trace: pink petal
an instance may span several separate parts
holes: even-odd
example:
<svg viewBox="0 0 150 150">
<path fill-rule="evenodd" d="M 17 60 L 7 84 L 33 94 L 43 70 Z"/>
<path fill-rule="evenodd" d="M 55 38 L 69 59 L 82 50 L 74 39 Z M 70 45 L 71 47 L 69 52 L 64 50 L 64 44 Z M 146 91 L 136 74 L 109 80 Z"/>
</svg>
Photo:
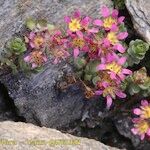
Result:
<svg viewBox="0 0 150 150">
<path fill-rule="evenodd" d="M 126 17 L 122 16 L 118 18 L 118 23 L 121 23 L 119 24 L 123 23 L 123 22 L 125 18 Z"/>
<path fill-rule="evenodd" d="M 140 121 L 140 118 L 134 118 L 133 117 L 132 122 L 136 124 L 137 123 Z"/>
<path fill-rule="evenodd" d="M 53 64 L 57 64 L 58 62 L 58 58 L 55 58 L 53 62 Z"/>
<path fill-rule="evenodd" d="M 142 106 L 148 106 L 149 104 L 147 100 L 142 100 L 141 103 Z"/>
<path fill-rule="evenodd" d="M 103 46 L 105 47 L 109 47 L 111 43 L 110 42 L 106 37 L 104 40 L 103 38 Z"/>
<path fill-rule="evenodd" d="M 128 69 L 122 69 L 122 73 L 124 74 L 128 74 L 128 75 L 132 74 L 132 71 Z"/>
<path fill-rule="evenodd" d="M 110 15 L 110 11 L 109 11 L 108 7 L 104 6 L 101 8 L 101 13 L 103 17 L 108 17 Z"/>
<path fill-rule="evenodd" d="M 47 57 L 43 57 L 43 59 L 46 63 L 47 61 Z"/>
<path fill-rule="evenodd" d="M 138 134 L 138 130 L 136 128 L 132 128 L 131 131 L 134 135 L 137 135 Z"/>
<path fill-rule="evenodd" d="M 125 75 L 121 73 L 119 74 L 118 75 L 122 81 L 125 79 Z"/>
<path fill-rule="evenodd" d="M 26 56 L 24 59 L 25 62 L 30 62 L 31 58 L 30 56 Z"/>
<path fill-rule="evenodd" d="M 98 26 L 102 26 L 103 24 L 103 22 L 101 20 L 97 19 L 95 20 L 94 20 L 93 24 Z"/>
<path fill-rule="evenodd" d="M 32 62 L 32 67 L 33 69 L 37 67 L 37 64 L 33 63 Z"/>
<path fill-rule="evenodd" d="M 32 42 L 30 42 L 30 44 L 31 48 L 35 48 L 35 44 Z"/>
<path fill-rule="evenodd" d="M 122 57 L 118 60 L 118 64 L 123 65 L 126 61 L 127 58 L 126 57 Z"/>
<path fill-rule="evenodd" d="M 76 18 L 80 18 L 81 14 L 79 10 L 76 10 L 73 15 L 75 19 Z"/>
<path fill-rule="evenodd" d="M 64 19 L 64 20 L 67 24 L 70 23 L 71 19 L 69 16 L 65 16 Z"/>
<path fill-rule="evenodd" d="M 98 33 L 99 31 L 99 29 L 97 28 L 94 28 L 87 30 L 91 33 Z"/>
<path fill-rule="evenodd" d="M 117 79 L 116 76 L 116 74 L 115 73 L 111 71 L 109 74 L 110 74 L 110 78 L 113 79 Z"/>
<path fill-rule="evenodd" d="M 149 137 L 150 135 L 150 129 L 148 129 L 147 134 Z"/>
<path fill-rule="evenodd" d="M 125 52 L 125 48 L 119 43 L 115 45 L 114 44 L 113 49 L 117 50 L 121 53 L 124 53 Z"/>
<path fill-rule="evenodd" d="M 117 91 L 116 94 L 117 96 L 121 98 L 125 98 L 126 96 L 126 94 L 121 91 Z"/>
<path fill-rule="evenodd" d="M 77 31 L 76 33 L 79 38 L 83 38 L 83 33 L 81 31 Z"/>
<path fill-rule="evenodd" d="M 96 67 L 97 71 L 101 70 L 105 70 L 106 69 L 106 65 L 105 64 L 101 64 Z"/>
<path fill-rule="evenodd" d="M 79 49 L 77 48 L 74 49 L 74 55 L 73 53 L 74 57 L 74 58 L 78 58 L 77 57 L 79 54 Z"/>
<path fill-rule="evenodd" d="M 91 19 L 89 17 L 85 17 L 84 20 L 83 18 L 81 22 L 82 26 L 87 27 L 89 24 Z"/>
<path fill-rule="evenodd" d="M 118 37 L 118 39 L 122 40 L 126 38 L 128 35 L 128 33 L 126 32 L 123 32 L 119 33 L 117 37 Z"/>
<path fill-rule="evenodd" d="M 107 108 L 109 109 L 112 104 L 112 98 L 109 96 L 105 97 L 107 98 Z"/>
<path fill-rule="evenodd" d="M 115 18 L 117 18 L 119 13 L 117 9 L 114 9 L 112 13 L 112 17 Z"/>
<path fill-rule="evenodd" d="M 142 134 L 140 137 L 141 140 L 144 140 L 145 136 L 145 134 Z"/>
<path fill-rule="evenodd" d="M 135 108 L 134 110 L 133 108 L 133 113 L 137 115 L 140 115 L 141 113 L 141 109 L 137 108 Z"/>
<path fill-rule="evenodd" d="M 105 88 L 109 86 L 109 84 L 108 83 L 104 81 L 103 83 L 102 81 L 102 86 Z"/>
<path fill-rule="evenodd" d="M 98 91 L 95 91 L 96 96 L 97 95 L 100 95 L 104 92 L 100 90 L 96 90 Z"/>
<path fill-rule="evenodd" d="M 34 32 L 30 32 L 29 39 L 33 40 L 34 36 L 35 38 L 35 33 Z"/>
<path fill-rule="evenodd" d="M 111 27 L 111 31 L 114 32 L 118 31 L 118 26 L 115 24 L 114 23 Z"/>
</svg>

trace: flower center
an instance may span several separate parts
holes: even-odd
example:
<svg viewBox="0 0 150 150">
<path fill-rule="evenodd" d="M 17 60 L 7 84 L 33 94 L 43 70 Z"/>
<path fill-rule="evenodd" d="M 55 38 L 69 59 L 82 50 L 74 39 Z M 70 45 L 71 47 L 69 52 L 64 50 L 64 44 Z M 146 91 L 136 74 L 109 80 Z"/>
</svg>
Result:
<svg viewBox="0 0 150 150">
<path fill-rule="evenodd" d="M 112 28 L 110 27 L 114 24 L 116 24 L 116 19 L 115 19 L 111 17 L 108 17 L 104 19 L 103 27 L 104 26 L 106 28 Z"/>
<path fill-rule="evenodd" d="M 150 106 L 145 106 L 143 109 L 142 113 L 142 117 L 147 119 L 150 118 Z"/>
<path fill-rule="evenodd" d="M 115 97 L 115 87 L 113 87 L 109 86 L 105 88 L 103 92 L 103 97 L 106 97 L 107 95 L 111 95 L 111 97 Z"/>
<path fill-rule="evenodd" d="M 141 121 L 140 123 L 136 124 L 137 129 L 138 129 L 140 134 L 143 134 L 147 132 L 149 128 L 149 124 L 145 121 Z"/>
<path fill-rule="evenodd" d="M 43 57 L 42 52 L 36 51 L 34 52 L 33 52 L 31 56 L 31 60 L 38 65 L 42 65 L 42 64 L 44 61 Z"/>
<path fill-rule="evenodd" d="M 82 48 L 83 47 L 85 43 L 83 39 L 79 38 L 74 38 L 72 43 L 73 45 L 73 46 Z"/>
<path fill-rule="evenodd" d="M 121 71 L 122 67 L 115 62 L 113 62 L 111 63 L 106 65 L 106 69 L 114 72 L 115 74 L 119 74 Z"/>
<path fill-rule="evenodd" d="M 80 20 L 76 19 L 72 19 L 70 23 L 69 24 L 69 29 L 73 32 L 75 32 L 81 29 L 81 27 Z"/>
<path fill-rule="evenodd" d="M 107 39 L 112 43 L 110 44 L 114 45 L 119 42 L 118 41 L 118 40 L 115 32 L 109 32 L 107 36 Z"/>
<path fill-rule="evenodd" d="M 36 47 L 40 47 L 44 42 L 44 41 L 43 37 L 39 36 L 37 36 L 34 38 L 34 42 Z"/>
</svg>

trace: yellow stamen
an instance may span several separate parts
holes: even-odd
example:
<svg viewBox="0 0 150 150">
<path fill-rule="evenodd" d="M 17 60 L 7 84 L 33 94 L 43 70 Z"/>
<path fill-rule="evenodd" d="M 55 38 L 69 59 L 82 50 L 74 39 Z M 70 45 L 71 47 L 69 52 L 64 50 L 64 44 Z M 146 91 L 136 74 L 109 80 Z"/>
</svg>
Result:
<svg viewBox="0 0 150 150">
<path fill-rule="evenodd" d="M 73 43 L 72 41 L 73 46 L 82 48 L 83 47 L 85 43 L 83 39 L 80 38 L 77 38 L 73 39 Z"/>
<path fill-rule="evenodd" d="M 115 74 L 119 74 L 121 71 L 122 67 L 115 62 L 113 62 L 111 63 L 106 65 L 106 69 L 114 72 Z"/>
<path fill-rule="evenodd" d="M 105 18 L 104 21 L 103 26 L 106 28 L 111 28 L 112 25 L 116 23 L 116 19 L 115 19 L 111 17 L 107 17 L 109 18 Z"/>
<path fill-rule="evenodd" d="M 103 92 L 103 97 L 107 97 L 105 96 L 110 95 L 114 98 L 115 98 L 115 87 L 108 86 L 110 87 L 105 88 Z"/>
<path fill-rule="evenodd" d="M 69 24 L 69 29 L 73 32 L 75 32 L 81 29 L 81 27 L 80 20 L 76 19 L 72 19 L 70 23 Z"/>
<path fill-rule="evenodd" d="M 149 128 L 149 126 L 148 122 L 144 121 L 142 121 L 137 124 L 135 124 L 135 126 L 138 130 L 140 134 L 143 134 L 147 132 Z"/>
<path fill-rule="evenodd" d="M 147 118 L 146 119 L 150 118 L 150 106 L 146 106 L 142 108 L 142 114 L 141 114 L 143 118 Z"/>
<path fill-rule="evenodd" d="M 37 36 L 36 38 L 35 36 L 34 42 L 36 47 L 37 47 L 41 46 L 44 42 L 44 41 L 43 37 L 39 36 Z"/>
<path fill-rule="evenodd" d="M 109 32 L 107 36 L 107 39 L 112 43 L 110 44 L 114 45 L 119 42 L 117 38 L 117 36 L 115 32 Z"/>
</svg>

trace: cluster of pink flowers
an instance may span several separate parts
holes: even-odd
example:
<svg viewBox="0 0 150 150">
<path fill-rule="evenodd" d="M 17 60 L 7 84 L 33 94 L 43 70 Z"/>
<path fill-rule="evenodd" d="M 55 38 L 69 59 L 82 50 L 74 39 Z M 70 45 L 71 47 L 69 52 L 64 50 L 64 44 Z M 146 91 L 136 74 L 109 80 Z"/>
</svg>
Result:
<svg viewBox="0 0 150 150">
<path fill-rule="evenodd" d="M 25 40 L 28 45 L 30 53 L 24 58 L 24 61 L 30 64 L 31 64 L 31 68 L 34 69 L 40 67 L 41 67 L 47 62 L 49 54 L 50 55 L 54 58 L 54 59 L 53 63 L 56 64 L 62 60 L 62 59 L 64 60 L 65 59 L 70 55 L 65 44 L 67 40 L 62 36 L 62 32 L 59 30 L 53 29 L 55 30 L 50 31 L 46 28 L 45 28 L 42 30 L 31 31 L 28 36 L 25 37 Z"/>
<path fill-rule="evenodd" d="M 131 130 L 134 135 L 139 135 L 141 140 L 143 140 L 145 137 L 146 136 L 150 137 L 150 103 L 146 100 L 142 100 L 141 102 L 141 106 L 138 108 L 133 109 L 133 113 L 139 117 L 137 117 L 132 119 L 133 123 L 134 123 L 134 127 Z"/>
<path fill-rule="evenodd" d="M 66 23 L 67 29 L 63 34 L 60 30 L 55 29 L 50 31 L 46 28 L 42 30 L 34 30 L 30 32 L 28 36 L 26 36 L 26 42 L 29 46 L 30 53 L 24 58 L 25 62 L 29 63 L 33 69 L 39 67 L 43 66 L 43 65 L 48 59 L 48 54 L 52 55 L 54 59 L 54 63 L 56 64 L 72 55 L 74 56 L 74 59 L 81 56 L 85 58 L 89 62 L 95 60 L 99 61 L 99 65 L 96 68 L 98 73 L 100 77 L 100 81 L 97 82 L 94 88 L 95 92 L 95 95 L 101 95 L 106 98 L 107 102 L 107 107 L 110 108 L 113 100 L 117 96 L 121 98 L 125 98 L 127 96 L 123 92 L 121 88 L 121 83 L 126 77 L 132 73 L 128 68 L 124 67 L 126 62 L 126 57 L 122 55 L 126 52 L 126 48 L 123 43 L 128 34 L 126 31 L 122 31 L 121 27 L 124 23 L 124 16 L 118 17 L 118 11 L 115 9 L 111 11 L 104 5 L 101 10 L 101 11 L 102 19 L 94 19 L 87 16 L 82 16 L 80 12 L 76 11 L 70 16 L 65 16 L 64 19 Z"/>
<path fill-rule="evenodd" d="M 111 11 L 104 5 L 101 10 L 102 18 L 93 20 L 93 19 L 87 16 L 81 17 L 80 11 L 76 11 L 73 15 L 73 17 L 65 16 L 65 20 L 68 26 L 67 32 L 68 36 L 68 48 L 72 50 L 75 59 L 81 56 L 85 56 L 88 61 L 97 60 L 100 62 L 96 69 L 100 77 L 100 81 L 97 81 L 97 85 L 95 87 L 95 95 L 101 95 L 106 98 L 107 102 L 107 107 L 110 108 L 113 99 L 117 96 L 121 98 L 125 98 L 126 94 L 122 92 L 120 85 L 122 81 L 126 78 L 126 76 L 132 73 L 129 69 L 125 68 L 124 66 L 126 62 L 126 57 L 122 55 L 126 52 L 126 47 L 124 47 L 123 42 L 128 35 L 128 33 L 120 30 L 120 28 L 124 23 L 124 16 L 118 17 L 118 12 L 116 9 Z"/>
</svg>

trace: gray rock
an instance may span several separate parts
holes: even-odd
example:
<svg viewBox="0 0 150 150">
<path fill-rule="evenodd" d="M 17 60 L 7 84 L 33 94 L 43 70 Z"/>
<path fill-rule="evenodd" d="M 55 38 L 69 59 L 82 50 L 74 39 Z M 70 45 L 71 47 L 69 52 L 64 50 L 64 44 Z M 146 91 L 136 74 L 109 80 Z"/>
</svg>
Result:
<svg viewBox="0 0 150 150">
<path fill-rule="evenodd" d="M 31 124 L 27 124 L 19 122 L 15 123 L 16 122 L 11 122 L 7 121 L 5 122 L 1 122 L 0 125 L 0 149 L 7 150 L 42 150 L 70 150 L 119 150 L 119 149 L 107 146 L 97 141 L 90 139 L 72 136 L 72 135 L 61 133 L 61 132 L 54 129 L 49 129 L 44 127 L 42 128 L 35 126 Z"/>
<path fill-rule="evenodd" d="M 57 66 L 50 63 L 45 66 L 44 71 L 37 74 L 32 74 L 29 78 L 20 73 L 15 76 L 11 74 L 1 75 L 0 80 L 7 88 L 9 92 L 10 97 L 14 100 L 15 105 L 18 110 L 18 114 L 26 119 L 27 122 L 33 123 L 41 126 L 52 127 L 56 127 L 54 128 L 65 126 L 76 119 L 80 119 L 83 109 L 84 102 L 83 99 L 83 93 L 81 89 L 78 85 L 73 85 L 68 88 L 65 92 L 61 92 L 55 88 L 56 84 L 56 80 L 59 80 L 64 74 L 66 77 L 66 72 L 71 72 L 71 67 L 63 62 Z M 112 6 L 112 2 L 109 0 L 83 0 L 85 1 L 79 0 L 6 0 L 0 2 L 0 20 L 1 18 L 0 27 L 0 39 L 0 47 L 3 47 L 5 42 L 14 34 L 20 31 L 27 17 L 31 16 L 40 18 L 44 18 L 53 23 L 57 25 L 62 24 L 64 16 L 75 9 L 80 9 L 85 14 L 89 14 L 90 16 L 99 17 L 99 11 L 101 6 L 106 5 L 110 7 Z"/>
<path fill-rule="evenodd" d="M 131 15 L 134 27 L 137 31 L 146 41 L 150 43 L 150 8 L 149 10 L 150 6 L 150 1 L 148 0 L 126 0 L 126 6 L 128 10 Z"/>
</svg>

